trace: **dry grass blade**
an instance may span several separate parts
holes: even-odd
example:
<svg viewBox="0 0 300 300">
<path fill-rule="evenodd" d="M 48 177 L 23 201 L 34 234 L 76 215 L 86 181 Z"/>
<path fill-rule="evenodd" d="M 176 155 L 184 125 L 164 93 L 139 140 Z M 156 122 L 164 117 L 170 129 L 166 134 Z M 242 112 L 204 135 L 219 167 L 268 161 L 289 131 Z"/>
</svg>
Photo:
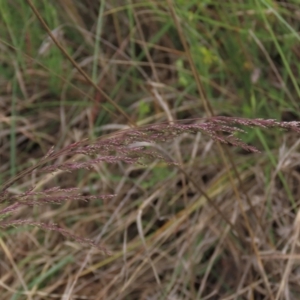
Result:
<svg viewBox="0 0 300 300">
<path fill-rule="evenodd" d="M 28 4 L 47 32 L 48 34 L 56 45 L 62 52 L 66 57 L 74 66 L 85 79 L 111 104 L 120 112 L 133 127 L 135 124 L 131 119 L 114 101 L 102 90 L 98 87 L 82 69 L 76 62 L 67 52 L 55 37 L 51 31 L 38 11 L 34 5 L 31 0 L 26 0 Z"/>
</svg>

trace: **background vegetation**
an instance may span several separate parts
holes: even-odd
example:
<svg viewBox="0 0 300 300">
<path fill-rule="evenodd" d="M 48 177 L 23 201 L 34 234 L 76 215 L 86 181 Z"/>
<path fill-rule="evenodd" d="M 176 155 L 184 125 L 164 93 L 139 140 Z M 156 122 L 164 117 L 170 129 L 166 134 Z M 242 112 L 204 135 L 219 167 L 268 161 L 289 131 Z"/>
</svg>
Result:
<svg viewBox="0 0 300 300">
<path fill-rule="evenodd" d="M 63 171 L 50 174 L 33 174 L 22 178 L 8 189 L 15 196 L 34 186 L 39 190 L 59 186 L 63 188 L 77 187 L 86 195 L 117 194 L 113 199 L 100 199 L 87 202 L 66 201 L 58 207 L 53 205 L 20 208 L 16 217 L 39 222 L 52 222 L 82 237 L 95 239 L 110 251 L 111 255 L 61 236 L 59 232 L 42 230 L 37 227 L 13 227 L 0 231 L 0 281 L 1 299 L 269 299 L 300 299 L 299 274 L 299 202 L 300 184 L 299 133 L 247 128 L 248 133 L 241 138 L 261 150 L 260 155 L 229 147 L 224 150 L 200 133 L 194 135 L 187 133 L 176 139 L 158 146 L 184 169 L 186 176 L 177 168 L 155 159 L 146 166 L 135 164 L 96 164 L 93 169 L 69 173 Z M 238 1 L 182 0 L 140 1 L 128 0 L 94 1 L 82 0 L 32 1 L 0 0 L 0 184 L 33 165 L 54 145 L 57 150 L 87 138 L 91 140 L 133 125 L 142 126 L 170 121 L 217 116 L 275 119 L 282 121 L 299 121 L 300 21 L 300 0 L 283 1 L 261 0 Z M 52 41 L 31 8 L 30 3 L 37 9 L 56 40 L 90 78 L 90 83 Z M 235 227 L 230 227 L 192 182 L 189 178 L 198 184 Z M 55 163 L 60 163 L 70 158 L 62 154 Z"/>
</svg>

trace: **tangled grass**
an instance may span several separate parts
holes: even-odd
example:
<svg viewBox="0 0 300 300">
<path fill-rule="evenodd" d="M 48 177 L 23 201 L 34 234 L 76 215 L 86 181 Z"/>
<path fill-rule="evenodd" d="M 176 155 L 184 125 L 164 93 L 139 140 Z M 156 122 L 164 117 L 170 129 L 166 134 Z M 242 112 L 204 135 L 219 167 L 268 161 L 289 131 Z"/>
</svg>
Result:
<svg viewBox="0 0 300 300">
<path fill-rule="evenodd" d="M 299 123 L 299 103 L 300 91 L 298 82 L 299 40 L 299 6 L 297 1 L 188 1 L 176 0 L 154 1 L 89 1 L 85 0 L 51 1 L 30 0 L 22 1 L 1 1 L 0 78 L 1 95 L 0 108 L 0 213 L 0 298 L 16 300 L 81 299 L 113 300 L 242 299 L 299 299 L 299 195 Z M 283 136 L 274 127 L 289 130 Z M 229 117 L 202 118 L 216 115 Z M 109 135 L 105 133 L 126 128 Z"/>
</svg>

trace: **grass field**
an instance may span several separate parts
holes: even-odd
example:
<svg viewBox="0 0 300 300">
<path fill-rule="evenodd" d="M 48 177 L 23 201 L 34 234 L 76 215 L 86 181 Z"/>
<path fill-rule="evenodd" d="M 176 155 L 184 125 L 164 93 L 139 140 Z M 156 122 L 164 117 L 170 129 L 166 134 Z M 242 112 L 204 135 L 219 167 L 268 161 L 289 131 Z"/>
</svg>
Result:
<svg viewBox="0 0 300 300">
<path fill-rule="evenodd" d="M 251 119 L 273 119 L 284 122 L 299 121 L 300 113 L 300 1 L 250 0 L 246 1 L 174 0 L 149 1 L 127 0 L 98 1 L 78 0 L 7 0 L 0 3 L 0 186 L 7 194 L 0 193 L 0 212 L 14 200 L 34 187 L 29 200 L 5 217 L 5 221 L 26 220 L 0 230 L 0 300 L 81 299 L 143 299 L 147 300 L 216 299 L 300 299 L 299 269 L 300 205 L 300 174 L 299 135 L 296 131 L 236 124 L 248 133 L 237 132 L 234 136 L 259 149 L 260 153 L 248 152 L 241 148 L 215 142 L 203 131 L 175 130 L 163 129 L 167 139 L 154 138 L 147 130 L 153 125 L 182 124 L 188 119 L 189 124 L 216 116 Z M 157 142 L 145 150 L 143 160 L 132 161 L 127 157 L 111 158 L 92 165 L 85 153 L 73 151 L 75 143 L 85 140 L 85 145 L 93 145 L 139 127 L 147 142 Z M 53 145 L 56 155 L 47 167 L 66 163 L 75 165 L 72 172 L 67 168 L 41 170 L 42 159 Z M 40 193 L 55 187 L 62 188 L 54 191 L 60 205 L 38 203 Z M 78 188 L 85 201 L 73 195 L 72 187 Z M 40 224 L 56 224 L 60 229 L 48 230 Z M 99 249 L 80 237 L 96 241 Z M 122 144 L 111 151 L 125 151 Z M 116 195 L 102 198 L 98 195 Z"/>
</svg>

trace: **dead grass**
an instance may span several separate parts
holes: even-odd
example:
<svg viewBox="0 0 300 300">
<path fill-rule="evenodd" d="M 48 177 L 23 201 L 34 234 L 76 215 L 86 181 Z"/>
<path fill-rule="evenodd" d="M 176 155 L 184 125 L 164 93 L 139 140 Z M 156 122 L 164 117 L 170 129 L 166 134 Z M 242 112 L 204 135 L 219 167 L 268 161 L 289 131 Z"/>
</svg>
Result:
<svg viewBox="0 0 300 300">
<path fill-rule="evenodd" d="M 131 164 L 99 164 L 94 169 L 68 173 L 62 171 L 45 176 L 37 173 L 22 178 L 8 190 L 16 195 L 34 186 L 41 190 L 55 186 L 80 188 L 86 195 L 117 194 L 116 198 L 82 202 L 67 201 L 58 207 L 50 205 L 20 209 L 14 218 L 54 223 L 77 235 L 95 240 L 112 252 L 109 257 L 97 249 L 82 245 L 61 236 L 58 232 L 46 231 L 33 227 L 10 228 L 0 232 L 0 281 L 1 299 L 175 299 L 299 299 L 299 193 L 299 136 L 295 133 L 250 129 L 244 141 L 258 147 L 263 153 L 250 155 L 232 147 L 222 148 L 200 134 L 187 134 L 163 145 L 163 149 L 175 161 L 179 162 L 185 174 L 174 166 L 169 166 L 155 159 L 147 166 Z M 48 2 L 32 1 L 60 44 L 78 65 L 72 64 L 46 36 L 45 32 L 26 2 L 10 0 L 0 5 L 2 15 L 0 49 L 1 72 L 0 125 L 0 178 L 2 183 L 21 171 L 33 165 L 55 144 L 57 150 L 86 138 L 91 139 L 135 125 L 140 126 L 184 119 L 223 115 L 250 118 L 259 117 L 290 121 L 299 120 L 297 77 L 299 9 L 296 1 L 267 3 L 250 0 L 248 5 L 235 1 L 200 6 L 199 2 L 171 1 L 114 1 L 106 1 L 103 11 L 96 1 L 58 1 L 54 5 Z M 195 181 L 234 226 L 230 227 L 195 186 Z M 62 155 L 55 161 L 60 164 L 70 158 Z M 101 43 L 98 51 L 94 41 Z M 89 75 L 89 81 L 79 70 Z"/>
</svg>

